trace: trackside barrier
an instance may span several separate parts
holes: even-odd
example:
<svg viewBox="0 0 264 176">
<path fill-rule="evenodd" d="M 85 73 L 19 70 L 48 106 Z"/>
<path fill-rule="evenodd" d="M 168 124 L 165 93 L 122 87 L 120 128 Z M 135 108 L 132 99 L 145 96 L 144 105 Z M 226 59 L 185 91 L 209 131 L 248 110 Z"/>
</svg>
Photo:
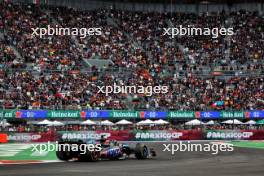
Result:
<svg viewBox="0 0 264 176">
<path fill-rule="evenodd" d="M 7 134 L 1 134 L 0 132 L 0 143 L 7 143 L 8 142 L 7 138 Z"/>
<path fill-rule="evenodd" d="M 207 131 L 201 130 L 114 130 L 98 130 L 94 131 L 65 131 L 43 132 L 35 133 L 37 132 L 28 133 L 24 133 L 8 132 L 5 134 L 0 134 L 0 143 L 7 142 L 13 143 L 16 142 L 21 142 L 23 143 L 56 141 L 60 139 L 69 140 L 74 140 L 79 139 L 81 140 L 100 139 L 103 134 L 106 137 L 110 140 L 125 141 L 165 141 L 188 140 L 264 140 L 264 130 L 205 130 Z"/>
</svg>

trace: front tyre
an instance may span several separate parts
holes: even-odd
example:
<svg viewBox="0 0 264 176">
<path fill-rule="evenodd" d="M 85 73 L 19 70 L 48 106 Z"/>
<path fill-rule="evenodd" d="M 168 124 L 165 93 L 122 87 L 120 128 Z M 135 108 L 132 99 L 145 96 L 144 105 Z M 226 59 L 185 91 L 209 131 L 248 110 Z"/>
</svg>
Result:
<svg viewBox="0 0 264 176">
<path fill-rule="evenodd" d="M 148 148 L 144 145 L 139 143 L 136 145 L 135 152 L 135 157 L 138 159 L 142 159 L 140 160 L 144 159 L 147 159 L 149 154 Z"/>
</svg>

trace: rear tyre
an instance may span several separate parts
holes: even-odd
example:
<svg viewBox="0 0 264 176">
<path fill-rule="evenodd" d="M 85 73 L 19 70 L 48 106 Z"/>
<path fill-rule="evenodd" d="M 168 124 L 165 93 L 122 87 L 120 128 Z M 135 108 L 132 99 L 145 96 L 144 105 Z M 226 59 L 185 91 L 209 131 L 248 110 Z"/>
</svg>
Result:
<svg viewBox="0 0 264 176">
<path fill-rule="evenodd" d="M 58 151 L 56 151 L 56 155 L 58 159 L 63 161 L 67 161 L 73 158 L 71 156 L 70 153 L 71 152 Z"/>
<path fill-rule="evenodd" d="M 148 149 L 145 145 L 138 143 L 136 146 L 135 151 L 135 155 L 137 159 L 142 159 L 140 160 L 144 159 L 147 159 L 149 154 Z"/>
</svg>

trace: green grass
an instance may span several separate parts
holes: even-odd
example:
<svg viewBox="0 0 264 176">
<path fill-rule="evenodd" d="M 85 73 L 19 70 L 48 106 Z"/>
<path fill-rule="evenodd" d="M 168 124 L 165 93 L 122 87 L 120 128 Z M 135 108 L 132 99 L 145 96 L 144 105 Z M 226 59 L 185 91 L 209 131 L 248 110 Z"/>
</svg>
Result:
<svg viewBox="0 0 264 176">
<path fill-rule="evenodd" d="M 227 143 L 230 143 L 237 147 L 242 147 L 251 148 L 264 149 L 264 141 L 234 141 L 230 142 Z"/>
<path fill-rule="evenodd" d="M 53 152 L 48 152 L 47 155 L 43 156 L 31 156 L 34 152 L 32 151 L 33 147 L 32 147 L 25 149 L 19 152 L 13 156 L 1 156 L 0 154 L 0 160 L 57 160 L 56 154 L 53 150 Z"/>
</svg>

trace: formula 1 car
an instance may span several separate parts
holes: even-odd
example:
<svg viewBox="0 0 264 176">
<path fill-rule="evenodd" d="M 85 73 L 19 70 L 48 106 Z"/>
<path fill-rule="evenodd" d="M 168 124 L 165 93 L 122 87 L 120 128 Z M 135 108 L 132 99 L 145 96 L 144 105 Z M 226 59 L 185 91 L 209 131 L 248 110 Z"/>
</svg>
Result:
<svg viewBox="0 0 264 176">
<path fill-rule="evenodd" d="M 80 140 L 76 141 L 72 140 L 70 141 L 61 141 L 57 144 L 62 145 L 67 145 L 69 146 L 68 150 L 57 150 L 56 153 L 58 159 L 65 161 L 67 161 L 75 159 L 79 161 L 90 161 L 94 162 L 100 160 L 111 160 L 128 159 L 133 154 L 136 158 L 141 160 L 149 158 L 154 157 L 156 156 L 156 152 L 152 149 L 148 149 L 146 145 L 139 143 L 138 143 L 133 147 L 126 144 L 121 144 L 114 141 L 110 141 L 109 144 L 103 143 L 100 141 L 92 140 L 85 142 Z M 89 150 L 86 146 L 85 151 L 81 149 L 83 144 L 85 146 L 90 145 L 91 144 L 96 146 L 100 146 L 100 150 Z M 77 150 L 75 149 L 78 148 Z"/>
</svg>

